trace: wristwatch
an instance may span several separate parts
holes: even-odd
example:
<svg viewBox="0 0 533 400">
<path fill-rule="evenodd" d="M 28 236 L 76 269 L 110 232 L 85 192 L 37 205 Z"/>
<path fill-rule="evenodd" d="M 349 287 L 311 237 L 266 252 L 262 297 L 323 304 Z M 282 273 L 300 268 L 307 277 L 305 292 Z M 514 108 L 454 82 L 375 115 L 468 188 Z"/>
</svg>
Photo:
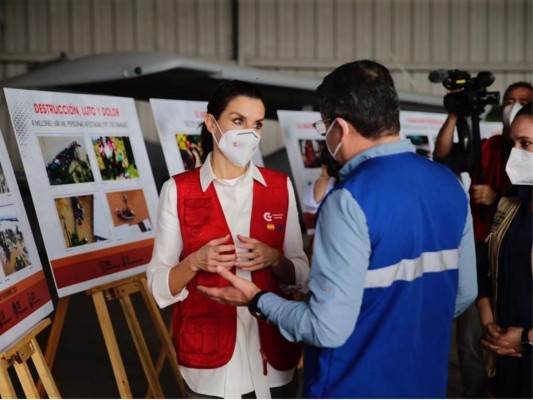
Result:
<svg viewBox="0 0 533 400">
<path fill-rule="evenodd" d="M 533 348 L 533 342 L 529 340 L 529 332 L 531 328 L 524 328 L 522 332 L 521 339 L 521 345 L 523 350 L 526 351 L 531 351 Z"/>
<path fill-rule="evenodd" d="M 266 320 L 267 319 L 266 315 L 262 313 L 262 311 L 258 308 L 258 304 L 260 297 L 266 293 L 268 292 L 266 291 L 261 291 L 254 295 L 254 296 L 248 305 L 248 308 L 250 312 L 253 316 L 262 320 Z"/>
</svg>

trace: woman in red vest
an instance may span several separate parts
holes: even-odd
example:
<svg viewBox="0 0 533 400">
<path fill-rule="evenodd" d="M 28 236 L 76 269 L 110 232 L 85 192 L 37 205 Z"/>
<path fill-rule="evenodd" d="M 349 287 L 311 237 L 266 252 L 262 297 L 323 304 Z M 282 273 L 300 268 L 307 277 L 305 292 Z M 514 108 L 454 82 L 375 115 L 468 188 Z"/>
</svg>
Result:
<svg viewBox="0 0 533 400">
<path fill-rule="evenodd" d="M 297 387 L 294 371 L 300 357 L 300 346 L 286 341 L 276 327 L 256 318 L 245 308 L 212 303 L 197 290 L 197 286 L 228 286 L 227 282 L 216 273 L 216 266 L 221 265 L 239 276 L 254 281 L 259 287 L 288 297 L 293 291 L 305 288 L 308 275 L 308 262 L 303 249 L 294 191 L 287 175 L 273 170 L 256 167 L 251 160 L 258 147 L 265 116 L 264 102 L 258 88 L 245 82 L 231 81 L 218 86 L 208 104 L 202 128 L 202 166 L 174 176 L 163 185 L 159 202 L 158 223 L 153 254 L 147 273 L 149 286 L 160 308 L 174 304 L 174 337 L 179 365 L 187 387 L 188 397 L 253 398 L 290 398 L 295 396 Z"/>
</svg>

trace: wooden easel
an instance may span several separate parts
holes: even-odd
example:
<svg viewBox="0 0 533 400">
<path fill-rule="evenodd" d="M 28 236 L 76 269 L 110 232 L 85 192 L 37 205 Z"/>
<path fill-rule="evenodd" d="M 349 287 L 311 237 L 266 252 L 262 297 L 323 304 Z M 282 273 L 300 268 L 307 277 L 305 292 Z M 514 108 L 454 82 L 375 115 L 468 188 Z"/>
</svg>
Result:
<svg viewBox="0 0 533 400">
<path fill-rule="evenodd" d="M 91 295 L 93 300 L 106 345 L 121 398 L 133 398 L 107 306 L 106 301 L 118 300 L 122 308 L 145 374 L 149 385 L 148 395 L 158 398 L 164 397 L 158 378 L 159 373 L 154 366 L 130 297 L 134 293 L 140 292 L 145 302 L 156 331 L 162 346 L 162 351 L 168 361 L 179 386 L 181 393 L 185 394 L 183 380 L 177 364 L 175 351 L 157 305 L 148 290 L 145 276 L 142 274 L 93 288 L 86 291 L 86 295 Z M 68 297 L 59 299 L 56 309 L 56 313 L 47 345 L 45 357 L 51 369 L 55 358 L 57 348 L 67 312 L 69 301 Z M 164 357 L 162 362 L 158 360 L 158 366 L 164 362 Z"/>
<path fill-rule="evenodd" d="M 40 322 L 24 336 L 0 354 L 0 394 L 2 398 L 17 398 L 8 370 L 9 366 L 14 366 L 24 392 L 27 398 L 38 398 L 43 397 L 38 391 L 27 362 L 31 358 L 34 364 L 36 370 L 49 398 L 60 398 L 60 394 L 52 377 L 50 370 L 40 349 L 36 336 L 52 322 L 47 318 Z"/>
</svg>

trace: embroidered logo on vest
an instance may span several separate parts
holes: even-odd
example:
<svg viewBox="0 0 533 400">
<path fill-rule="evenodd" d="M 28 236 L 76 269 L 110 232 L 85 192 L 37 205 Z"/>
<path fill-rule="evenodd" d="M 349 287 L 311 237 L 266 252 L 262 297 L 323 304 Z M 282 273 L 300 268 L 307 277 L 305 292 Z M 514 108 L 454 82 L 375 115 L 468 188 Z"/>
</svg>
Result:
<svg viewBox="0 0 533 400">
<path fill-rule="evenodd" d="M 266 229 L 270 231 L 282 231 L 283 229 L 283 224 L 281 223 L 272 223 L 277 221 L 279 221 L 278 222 L 283 220 L 285 214 L 281 213 L 277 213 L 265 212 L 263 215 L 263 219 L 267 222 L 268 222 L 266 225 Z"/>
</svg>

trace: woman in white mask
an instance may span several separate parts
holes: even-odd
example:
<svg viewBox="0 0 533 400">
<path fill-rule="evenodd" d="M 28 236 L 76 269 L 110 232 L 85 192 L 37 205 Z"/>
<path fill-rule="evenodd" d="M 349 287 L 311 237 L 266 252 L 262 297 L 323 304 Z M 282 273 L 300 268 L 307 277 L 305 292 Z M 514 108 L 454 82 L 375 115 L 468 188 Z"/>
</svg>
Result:
<svg viewBox="0 0 533 400">
<path fill-rule="evenodd" d="M 506 165 L 506 170 L 513 187 L 499 202 L 490 233 L 487 239 L 488 247 L 485 257 L 480 264 L 482 268 L 478 276 L 479 290 L 477 304 L 484 333 L 482 343 L 488 351 L 488 370 L 496 398 L 532 398 L 533 373 L 532 366 L 533 333 L 532 324 L 533 309 L 532 304 L 533 292 L 532 288 L 533 278 L 532 273 L 533 252 L 532 241 L 533 223 L 532 204 L 533 176 L 533 105 L 529 103 L 522 107 L 516 114 L 511 126 L 509 135 L 514 145 Z"/>
<path fill-rule="evenodd" d="M 259 145 L 265 114 L 264 102 L 257 88 L 245 82 L 231 81 L 218 86 L 209 101 L 201 132 L 202 166 L 174 176 L 164 184 L 160 197 L 157 229 L 153 255 L 147 271 L 149 287 L 160 307 L 174 305 L 173 326 L 178 363 L 186 384 L 186 396 L 190 398 L 271 398 L 288 398 L 296 396 L 297 385 L 294 372 L 300 358 L 300 346 L 286 341 L 275 327 L 254 316 L 245 308 L 213 303 L 196 289 L 200 286 L 226 286 L 227 282 L 216 273 L 216 266 L 228 268 L 235 274 L 255 282 L 265 290 L 274 290 L 286 297 L 305 286 L 308 275 L 308 261 L 304 252 L 293 188 L 286 174 L 269 169 L 256 167 L 251 160 Z"/>
<path fill-rule="evenodd" d="M 503 113 L 502 117 L 503 127 L 501 135 L 494 135 L 481 141 L 479 154 L 481 165 L 481 171 L 473 168 L 468 158 L 459 143 L 454 143 L 454 129 L 459 119 L 458 115 L 450 113 L 436 138 L 433 156 L 435 161 L 440 162 L 448 166 L 458 175 L 462 172 L 468 172 L 471 178 L 470 195 L 470 205 L 472 213 L 477 259 L 483 250 L 485 241 L 490 229 L 491 223 L 498 200 L 509 188 L 511 184 L 505 172 L 506 161 L 510 150 L 508 141 L 510 124 L 510 117 L 515 114 L 517 108 L 533 100 L 533 87 L 529 82 L 519 81 L 508 86 L 502 97 L 502 105 Z M 483 348 L 479 342 L 479 338 L 483 332 L 480 325 L 476 307 L 472 305 L 456 319 L 456 336 L 459 364 L 463 388 L 462 396 L 468 398 L 487 398 L 487 382 L 483 362 Z"/>
</svg>

